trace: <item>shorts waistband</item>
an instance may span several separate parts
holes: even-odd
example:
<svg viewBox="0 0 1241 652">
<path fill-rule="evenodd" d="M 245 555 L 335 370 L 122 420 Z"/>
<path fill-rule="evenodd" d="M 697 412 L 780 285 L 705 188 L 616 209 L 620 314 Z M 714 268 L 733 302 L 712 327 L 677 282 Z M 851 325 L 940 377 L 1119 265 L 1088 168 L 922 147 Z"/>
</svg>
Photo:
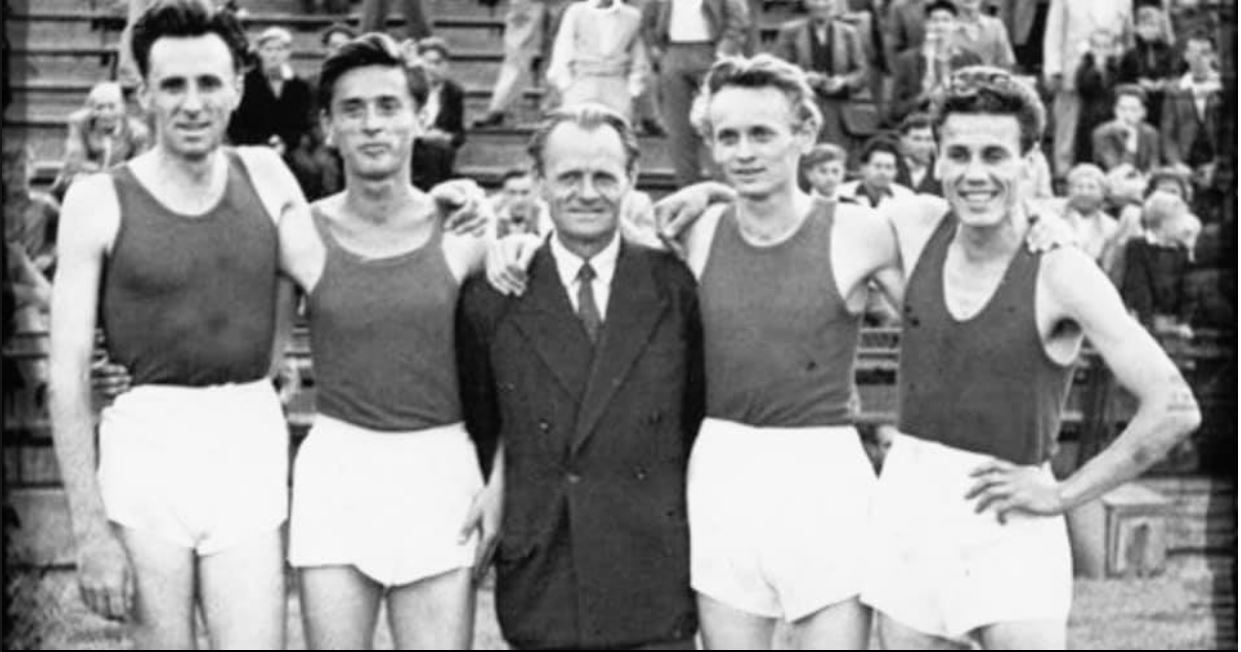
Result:
<svg viewBox="0 0 1241 652">
<path fill-rule="evenodd" d="M 318 432 L 360 438 L 388 441 L 429 440 L 434 439 L 457 438 L 468 435 L 465 429 L 464 422 L 456 422 L 419 430 L 407 431 L 384 431 L 371 429 L 320 413 L 316 413 L 311 433 Z"/>
<path fill-rule="evenodd" d="M 857 435 L 857 430 L 853 424 L 790 427 L 756 426 L 718 418 L 707 417 L 703 422 L 700 431 L 700 436 L 707 434 L 716 434 L 728 436 L 792 437 L 850 434 Z"/>
</svg>

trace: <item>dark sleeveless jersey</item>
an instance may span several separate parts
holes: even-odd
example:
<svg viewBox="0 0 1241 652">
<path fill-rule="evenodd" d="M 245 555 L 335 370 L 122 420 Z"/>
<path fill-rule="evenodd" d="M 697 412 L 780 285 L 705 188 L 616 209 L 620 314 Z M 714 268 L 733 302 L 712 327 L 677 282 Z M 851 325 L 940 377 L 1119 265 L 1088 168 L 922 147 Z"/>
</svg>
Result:
<svg viewBox="0 0 1241 652">
<path fill-rule="evenodd" d="M 1035 320 L 1035 295 L 1041 256 L 1029 252 L 1024 245 L 1018 248 L 995 292 L 978 314 L 962 322 L 951 316 L 945 303 L 944 268 L 947 251 L 956 231 L 957 219 L 949 214 L 932 235 L 907 281 L 898 381 L 899 395 L 899 429 L 906 434 L 964 450 L 990 455 L 1019 464 L 1038 465 L 1052 457 L 1073 367 L 1059 364 L 1047 357 Z"/>
<path fill-rule="evenodd" d="M 111 171 L 120 210 L 120 226 L 113 248 L 105 263 L 101 289 L 101 318 L 111 359 L 129 368 L 133 384 L 165 384 L 189 386 L 250 382 L 262 378 L 270 369 L 274 336 L 278 251 L 278 237 L 274 221 L 263 205 L 237 152 L 227 149 L 228 178 L 220 201 L 202 216 L 179 215 L 163 205 L 137 179 L 127 164 Z"/>
<path fill-rule="evenodd" d="M 743 239 L 732 207 L 721 215 L 698 289 L 704 327 L 707 388 L 707 415 L 755 426 L 791 427 L 851 424 L 855 411 L 854 367 L 860 330 L 860 315 L 850 313 L 839 291 L 831 260 L 831 244 L 835 202 L 818 201 L 792 237 L 772 246 L 753 246 Z"/>
<path fill-rule="evenodd" d="M 383 431 L 411 431 L 449 424 L 462 420 L 456 364 L 454 318 L 459 287 L 444 256 L 441 228 L 437 224 L 429 240 L 419 248 L 394 256 L 368 260 L 342 247 L 333 235 L 326 217 L 315 209 L 314 219 L 327 253 L 323 272 L 308 301 L 317 392 L 316 403 L 320 413 L 363 427 Z"/>
</svg>

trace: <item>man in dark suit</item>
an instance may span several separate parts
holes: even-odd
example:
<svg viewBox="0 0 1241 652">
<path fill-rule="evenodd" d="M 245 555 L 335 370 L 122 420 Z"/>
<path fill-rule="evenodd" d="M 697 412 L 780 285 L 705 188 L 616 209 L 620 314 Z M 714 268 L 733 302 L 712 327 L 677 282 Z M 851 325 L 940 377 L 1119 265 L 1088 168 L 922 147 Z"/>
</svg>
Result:
<svg viewBox="0 0 1241 652">
<path fill-rule="evenodd" d="M 869 70 L 864 41 L 867 35 L 860 34 L 854 26 L 840 20 L 840 0 L 816 0 L 806 4 L 810 17 L 790 21 L 781 26 L 772 53 L 806 70 L 823 116 L 819 140 L 834 143 L 852 151 L 878 129 L 878 113 L 868 86 Z"/>
<path fill-rule="evenodd" d="M 1159 132 L 1144 120 L 1146 115 L 1146 92 L 1137 85 L 1125 84 L 1114 89 L 1114 119 L 1099 126 L 1092 133 L 1093 160 L 1106 172 L 1122 164 L 1129 164 L 1146 174 L 1162 164 L 1162 157 Z"/>
<path fill-rule="evenodd" d="M 891 124 L 898 124 L 911 112 L 925 110 L 933 93 L 942 86 L 952 71 L 965 66 L 983 64 L 979 55 L 956 44 L 952 36 L 957 30 L 957 7 L 949 0 L 938 0 L 924 5 L 925 28 L 925 38 L 918 47 L 907 49 L 896 56 L 892 63 L 893 85 L 890 101 L 888 119 Z"/>
<path fill-rule="evenodd" d="M 895 182 L 921 194 L 943 195 L 942 185 L 935 173 L 935 159 L 936 143 L 932 116 L 921 112 L 908 115 L 899 127 L 901 156 L 898 158 Z"/>
<path fill-rule="evenodd" d="M 669 135 L 677 186 L 688 185 L 702 178 L 700 154 L 702 141 L 690 120 L 690 108 L 705 74 L 717 58 L 745 54 L 752 17 L 747 0 L 653 0 L 644 7 L 643 21 L 647 42 L 658 71 L 658 81 L 661 110 Z"/>
<path fill-rule="evenodd" d="M 460 296 L 457 331 L 458 364 L 466 423 L 491 477 L 466 528 L 482 530 L 478 571 L 484 569 L 498 531 L 496 604 L 503 636 L 517 648 L 568 648 L 692 649 L 698 620 L 691 588 L 685 482 L 688 457 L 704 411 L 702 336 L 695 282 L 689 270 L 674 256 L 621 241 L 618 228 L 621 200 L 636 178 L 637 142 L 629 126 L 618 114 L 598 105 L 586 104 L 558 109 L 538 128 L 531 143 L 535 171 L 557 231 L 535 252 L 523 297 L 504 297 L 480 278 L 467 282 Z"/>
</svg>

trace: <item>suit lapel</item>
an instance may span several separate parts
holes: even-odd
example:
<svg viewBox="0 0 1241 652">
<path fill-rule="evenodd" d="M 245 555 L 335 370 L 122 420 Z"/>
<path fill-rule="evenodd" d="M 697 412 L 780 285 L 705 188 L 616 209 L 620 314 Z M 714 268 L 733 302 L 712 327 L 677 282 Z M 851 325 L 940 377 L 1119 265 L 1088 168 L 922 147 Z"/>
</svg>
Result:
<svg viewBox="0 0 1241 652">
<path fill-rule="evenodd" d="M 621 385 L 636 360 L 646 347 L 655 326 L 661 319 L 666 307 L 656 288 L 651 269 L 630 251 L 630 246 L 622 241 L 604 325 L 590 374 L 579 410 L 574 442 L 570 454 L 576 453 L 590 436 L 614 394 Z"/>
<path fill-rule="evenodd" d="M 546 242 L 536 254 L 530 269 L 530 286 L 526 297 L 518 302 L 511 317 L 512 322 L 522 333 L 568 395 L 579 401 L 589 374 L 593 349 L 561 283 L 549 246 Z"/>
</svg>

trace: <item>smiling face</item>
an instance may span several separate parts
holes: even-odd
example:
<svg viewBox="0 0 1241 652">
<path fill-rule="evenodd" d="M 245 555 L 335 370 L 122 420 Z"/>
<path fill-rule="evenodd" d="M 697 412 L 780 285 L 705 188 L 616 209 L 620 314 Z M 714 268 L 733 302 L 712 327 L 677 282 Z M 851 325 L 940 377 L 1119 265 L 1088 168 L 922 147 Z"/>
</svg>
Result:
<svg viewBox="0 0 1241 652">
<path fill-rule="evenodd" d="M 733 187 L 743 197 L 762 198 L 796 185 L 799 158 L 815 143 L 807 124 L 797 124 L 793 107 L 788 97 L 776 87 L 724 87 L 712 97 L 708 107 L 712 154 Z"/>
<path fill-rule="evenodd" d="M 1021 129 L 1017 116 L 1002 114 L 984 114 L 954 113 L 947 116 L 941 127 L 941 146 L 936 169 L 942 181 L 944 194 L 956 215 L 965 225 L 983 227 L 996 226 L 1008 219 L 1021 197 L 1019 191 L 1020 181 L 1026 174 L 1027 163 L 1021 149 Z"/>
<path fill-rule="evenodd" d="M 416 103 L 410 91 L 404 70 L 397 66 L 370 65 L 348 70 L 335 81 L 330 110 L 325 125 L 332 143 L 339 149 L 347 173 L 369 180 L 378 180 L 407 172 L 418 127 Z"/>
<path fill-rule="evenodd" d="M 821 162 L 806 170 L 806 179 L 814 190 L 821 196 L 830 198 L 835 196 L 837 189 L 844 179 L 845 175 L 845 165 L 843 160 L 829 160 Z"/>
<path fill-rule="evenodd" d="M 234 66 L 233 57 L 224 40 L 214 34 L 190 37 L 161 37 L 154 42 L 150 50 L 148 71 L 140 96 L 145 107 L 153 117 L 160 146 L 173 155 L 193 159 L 203 159 L 222 143 L 231 115 L 240 101 L 241 79 Z"/>
<path fill-rule="evenodd" d="M 587 248 L 607 243 L 614 235 L 618 226 L 621 203 L 633 184 L 632 172 L 627 169 L 627 153 L 620 135 L 608 124 L 586 129 L 572 122 L 561 122 L 548 135 L 541 154 L 543 163 L 539 183 L 543 197 L 549 207 L 558 237 L 572 249 L 574 243 Z"/>
</svg>

